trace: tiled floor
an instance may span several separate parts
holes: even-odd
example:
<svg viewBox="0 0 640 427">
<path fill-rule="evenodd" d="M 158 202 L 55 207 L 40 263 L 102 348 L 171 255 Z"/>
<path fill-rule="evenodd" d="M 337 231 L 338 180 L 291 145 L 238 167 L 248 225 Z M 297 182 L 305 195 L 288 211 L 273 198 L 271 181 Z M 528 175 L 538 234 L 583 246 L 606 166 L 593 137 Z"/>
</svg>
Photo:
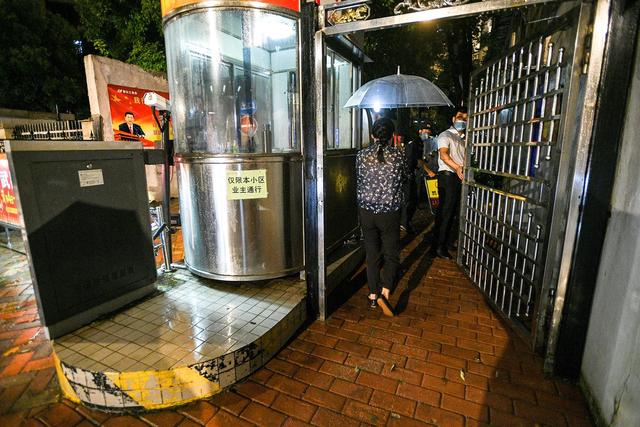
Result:
<svg viewBox="0 0 640 427">
<path fill-rule="evenodd" d="M 325 322 L 315 321 L 264 367 L 227 392 L 176 409 L 138 415 L 112 415 L 87 409 L 66 401 L 26 411 L 15 412 L 0 418 L 0 425 L 69 426 L 94 424 L 112 426 L 179 425 L 242 426 L 246 425 L 283 426 L 313 425 L 334 427 L 360 425 L 415 426 L 429 425 L 448 426 L 533 426 L 537 425 L 566 426 L 591 425 L 584 400 L 578 388 L 559 380 L 545 378 L 542 372 L 542 360 L 503 323 L 452 261 L 433 260 L 426 256 L 428 245 L 419 238 L 404 240 L 403 265 L 406 269 L 399 287 L 390 300 L 402 310 L 398 317 L 391 319 L 366 307 L 366 289 L 363 270 L 352 279 L 357 292 Z M 5 369 L 19 362 L 3 365 Z"/>
<path fill-rule="evenodd" d="M 21 234 L 21 231 L 15 229 L 9 228 L 5 228 L 4 226 L 0 226 L 0 247 L 4 247 L 6 248 L 13 249 L 18 252 L 25 253 L 25 249 Z"/>
<path fill-rule="evenodd" d="M 54 349 L 62 361 L 76 367 L 93 371 L 127 371 L 160 370 L 189 365 L 220 356 L 254 342 L 288 314 L 304 297 L 306 287 L 303 281 L 292 279 L 275 280 L 258 284 L 226 284 L 199 279 L 184 270 L 159 277 L 158 285 L 164 292 L 133 306 L 110 318 L 89 325 L 54 341 Z"/>
</svg>

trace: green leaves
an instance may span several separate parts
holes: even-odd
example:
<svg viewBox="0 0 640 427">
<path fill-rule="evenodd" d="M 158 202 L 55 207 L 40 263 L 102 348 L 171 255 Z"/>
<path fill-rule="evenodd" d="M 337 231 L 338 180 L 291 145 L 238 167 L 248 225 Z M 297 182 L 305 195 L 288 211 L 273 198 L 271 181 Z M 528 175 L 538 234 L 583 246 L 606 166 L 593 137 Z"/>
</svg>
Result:
<svg viewBox="0 0 640 427">
<path fill-rule="evenodd" d="M 153 72 L 158 72 L 162 73 L 166 72 L 166 63 L 164 45 L 158 42 L 149 43 L 147 42 L 135 42 L 129 57 L 128 62 L 135 64 L 148 71 Z"/>
<path fill-rule="evenodd" d="M 473 17 L 417 23 L 400 27 L 369 32 L 365 34 L 365 52 L 375 62 L 364 64 L 364 82 L 395 73 L 399 65 L 403 74 L 412 74 L 422 76 L 433 82 L 447 94 L 454 104 L 466 104 L 469 96 L 469 79 L 474 67 L 481 66 L 492 46 L 487 42 L 496 39 L 495 34 L 488 38 L 489 19 L 494 19 L 494 29 L 496 16 L 473 16 Z M 438 131 L 451 125 L 450 111 L 443 108 L 437 108 L 419 113 L 433 123 Z M 392 16 L 397 0 L 383 0 L 371 3 L 373 17 Z M 508 21 L 501 23 L 508 28 Z"/>
<path fill-rule="evenodd" d="M 166 65 L 164 43 L 161 20 L 160 2 L 156 0 L 102 0 L 98 2 L 91 0 L 75 0 L 75 6 L 79 15 L 84 37 L 91 43 L 96 51 L 101 55 L 137 65 L 148 71 L 159 72 L 166 72 Z"/>
<path fill-rule="evenodd" d="M 80 0 L 58 1 L 32 0 L 0 0 L 0 48 L 3 54 L 3 62 L 0 66 L 0 107 L 41 111 L 70 111 L 85 115 L 89 113 L 83 62 L 83 54 L 94 53 L 137 65 L 150 72 L 166 72 L 165 52 L 159 0 Z"/>
<path fill-rule="evenodd" d="M 0 31 L 0 49 L 3 53 L 3 62 L 0 68 L 0 107 L 41 111 L 55 111 L 57 105 L 60 111 L 76 111 L 86 109 L 86 87 L 81 57 L 77 53 L 73 41 L 79 38 L 79 33 L 64 17 L 46 8 L 44 0 L 0 0 L 0 12 L 2 31 Z"/>
</svg>

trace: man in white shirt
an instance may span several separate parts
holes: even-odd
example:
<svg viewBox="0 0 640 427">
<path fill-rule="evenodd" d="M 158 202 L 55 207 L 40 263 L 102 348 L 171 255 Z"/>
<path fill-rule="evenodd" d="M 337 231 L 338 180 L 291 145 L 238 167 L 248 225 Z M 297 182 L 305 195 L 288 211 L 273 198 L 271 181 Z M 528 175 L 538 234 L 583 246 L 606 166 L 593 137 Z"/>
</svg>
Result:
<svg viewBox="0 0 640 427">
<path fill-rule="evenodd" d="M 464 177 L 463 167 L 465 156 L 465 136 L 468 114 L 465 107 L 459 107 L 452 119 L 453 125 L 439 135 L 437 140 L 438 148 L 438 179 L 439 207 L 437 212 L 434 233 L 434 243 L 433 248 L 436 256 L 447 259 L 451 259 L 447 246 L 452 228 L 455 215 L 459 208 L 462 181 Z"/>
</svg>

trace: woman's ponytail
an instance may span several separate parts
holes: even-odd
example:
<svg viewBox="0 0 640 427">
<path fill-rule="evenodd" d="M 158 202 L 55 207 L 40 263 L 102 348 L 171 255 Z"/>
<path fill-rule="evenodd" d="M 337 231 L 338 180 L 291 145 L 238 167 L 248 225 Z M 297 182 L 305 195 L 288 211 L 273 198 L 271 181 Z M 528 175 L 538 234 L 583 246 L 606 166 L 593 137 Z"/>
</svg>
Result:
<svg viewBox="0 0 640 427">
<path fill-rule="evenodd" d="M 390 119 L 386 118 L 380 118 L 373 124 L 371 132 L 373 136 L 377 141 L 377 159 L 379 163 L 385 163 L 384 154 L 384 149 L 385 145 L 389 142 L 393 135 L 395 128 L 394 124 Z"/>
<path fill-rule="evenodd" d="M 381 141 L 378 141 L 377 152 L 376 151 L 377 157 L 377 161 L 380 163 L 385 163 L 384 154 L 384 147 L 385 143 Z"/>
</svg>

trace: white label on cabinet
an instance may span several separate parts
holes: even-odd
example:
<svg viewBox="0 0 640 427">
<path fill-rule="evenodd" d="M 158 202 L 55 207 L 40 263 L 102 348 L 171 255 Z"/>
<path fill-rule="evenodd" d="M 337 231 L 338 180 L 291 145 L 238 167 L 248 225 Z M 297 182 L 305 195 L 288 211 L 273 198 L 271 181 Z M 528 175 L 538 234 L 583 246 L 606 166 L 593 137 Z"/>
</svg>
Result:
<svg viewBox="0 0 640 427">
<path fill-rule="evenodd" d="M 80 187 L 96 186 L 100 185 L 104 185 L 103 173 L 101 169 L 96 169 L 94 170 L 82 170 L 78 171 L 79 178 L 80 182 Z"/>
</svg>

